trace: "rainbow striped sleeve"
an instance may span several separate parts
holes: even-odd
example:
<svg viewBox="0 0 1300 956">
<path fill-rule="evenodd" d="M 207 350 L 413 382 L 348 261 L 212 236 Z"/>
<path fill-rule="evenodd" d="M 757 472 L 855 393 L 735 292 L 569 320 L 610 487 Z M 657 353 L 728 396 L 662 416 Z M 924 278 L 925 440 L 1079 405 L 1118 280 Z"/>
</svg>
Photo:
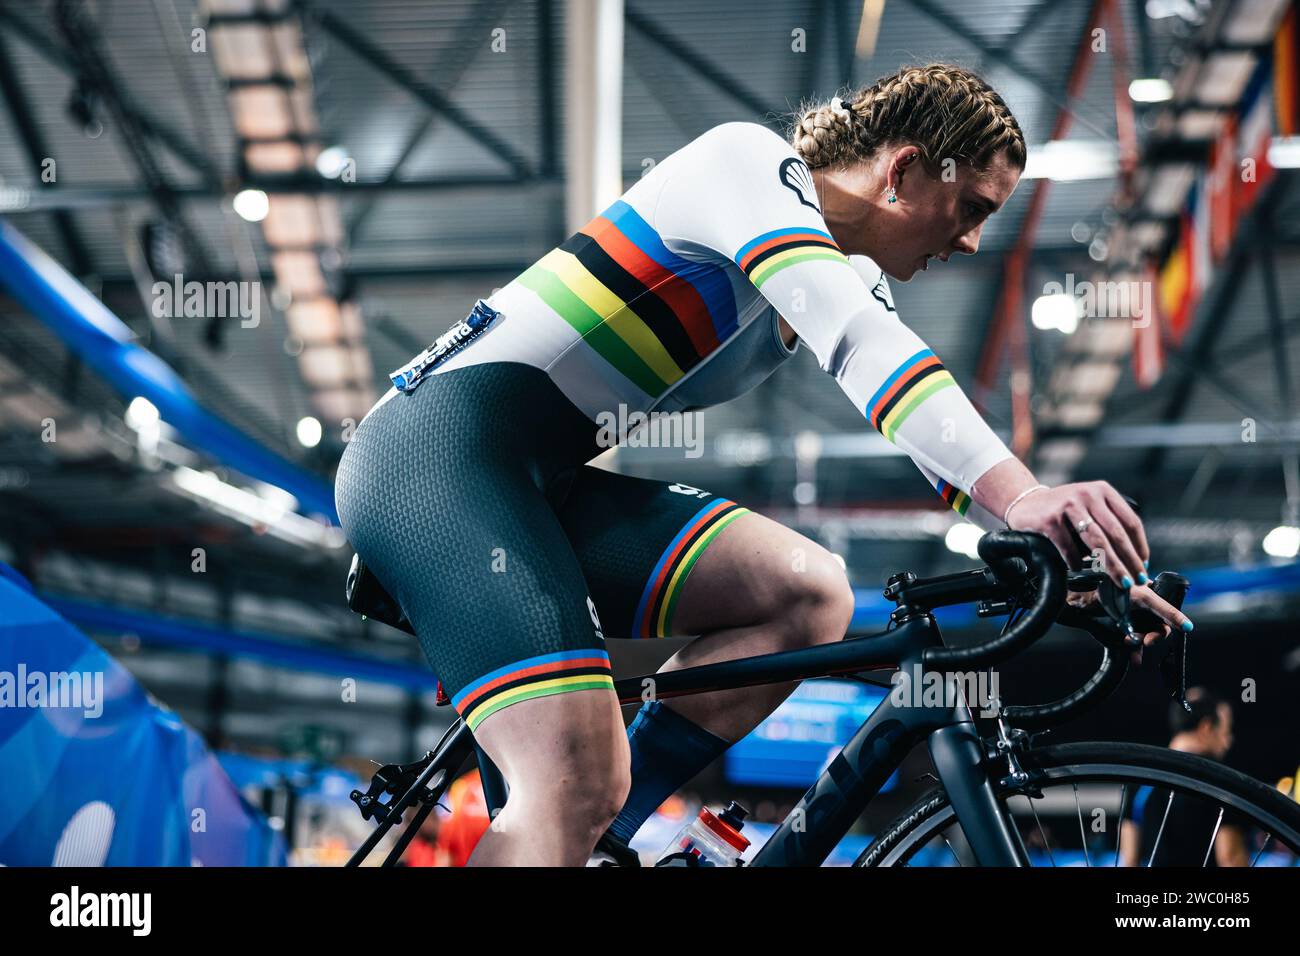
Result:
<svg viewBox="0 0 1300 956">
<path fill-rule="evenodd" d="M 944 389 L 957 387 L 957 383 L 931 350 L 923 348 L 908 358 L 893 371 L 867 402 L 864 409 L 865 417 L 884 437 L 893 443 L 898 430 L 912 413 L 928 398 Z"/>
<path fill-rule="evenodd" d="M 937 493 L 955 510 L 965 518 L 973 500 L 966 492 L 950 484 L 940 477 L 935 485 Z"/>
<path fill-rule="evenodd" d="M 818 260 L 838 261 L 848 265 L 848 260 L 828 233 L 817 229 L 805 227 L 794 227 L 769 231 L 754 238 L 740 248 L 735 257 L 737 264 L 755 286 L 761 290 L 764 284 L 782 270 L 803 262 Z"/>
<path fill-rule="evenodd" d="M 937 474 L 930 468 L 914 459 L 914 463 L 943 499 L 960 515 L 984 531 L 1000 530 L 1006 527 L 1001 518 L 991 513 L 974 500 L 970 493 L 954 485 Z M 1010 456 L 1009 450 L 1005 453 Z"/>
</svg>

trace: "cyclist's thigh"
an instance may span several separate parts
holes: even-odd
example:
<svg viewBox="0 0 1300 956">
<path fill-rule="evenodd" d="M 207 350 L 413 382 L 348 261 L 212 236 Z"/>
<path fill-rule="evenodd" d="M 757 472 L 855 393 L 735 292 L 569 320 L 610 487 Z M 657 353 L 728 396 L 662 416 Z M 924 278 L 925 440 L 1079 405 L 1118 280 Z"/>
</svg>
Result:
<svg viewBox="0 0 1300 956">
<path fill-rule="evenodd" d="M 715 629 L 769 621 L 790 599 L 793 592 L 810 584 L 810 570 L 843 575 L 824 548 L 790 529 L 725 498 L 685 484 L 644 479 L 585 466 L 579 470 L 558 514 L 578 557 L 608 637 L 632 638 L 693 635 Z"/>
<path fill-rule="evenodd" d="M 555 397 L 541 371 L 475 366 L 423 383 L 412 395 L 399 397 L 376 410 L 357 430 L 335 478 L 340 517 L 354 547 L 404 609 L 437 676 L 472 731 L 498 711 L 527 700 L 593 689 L 613 698 L 609 659 L 578 560 L 539 484 L 550 464 L 539 464 L 529 446 L 509 447 L 510 431 L 475 424 L 475 407 L 514 388 L 513 401 L 536 407 Z"/>
</svg>

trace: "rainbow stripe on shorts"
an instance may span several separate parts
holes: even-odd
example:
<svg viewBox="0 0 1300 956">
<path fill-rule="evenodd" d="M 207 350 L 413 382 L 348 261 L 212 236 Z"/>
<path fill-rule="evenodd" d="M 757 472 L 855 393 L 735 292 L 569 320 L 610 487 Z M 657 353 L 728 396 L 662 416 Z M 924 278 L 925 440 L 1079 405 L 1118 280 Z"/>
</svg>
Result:
<svg viewBox="0 0 1300 956">
<path fill-rule="evenodd" d="M 633 637 L 661 637 L 670 635 L 672 615 L 690 570 L 708 545 L 726 526 L 750 510 L 727 499 L 718 498 L 705 504 L 685 525 L 664 551 L 651 574 L 638 604 L 633 620 Z"/>
<path fill-rule="evenodd" d="M 589 648 L 538 655 L 494 670 L 470 683 L 452 698 L 453 705 L 472 731 L 489 715 L 520 701 L 581 690 L 606 689 L 613 691 L 612 671 L 607 653 L 602 649 Z"/>
</svg>

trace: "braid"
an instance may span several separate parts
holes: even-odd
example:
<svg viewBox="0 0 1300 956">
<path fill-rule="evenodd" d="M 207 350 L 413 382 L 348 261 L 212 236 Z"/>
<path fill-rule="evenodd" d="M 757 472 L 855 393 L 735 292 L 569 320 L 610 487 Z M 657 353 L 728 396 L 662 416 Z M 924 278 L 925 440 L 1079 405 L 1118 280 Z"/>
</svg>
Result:
<svg viewBox="0 0 1300 956">
<path fill-rule="evenodd" d="M 845 150 L 853 137 L 848 119 L 834 109 L 832 105 L 828 103 L 804 112 L 792 135 L 792 144 L 812 169 L 836 160 Z"/>
<path fill-rule="evenodd" d="M 940 63 L 906 67 L 845 98 L 848 114 L 839 113 L 828 103 L 804 109 L 791 134 L 791 144 L 811 168 L 867 158 L 886 143 L 905 142 L 918 145 L 925 165 L 935 173 L 945 158 L 982 167 L 999 151 L 1006 149 L 1011 164 L 1023 169 L 1026 155 L 1023 133 L 1003 99 L 976 74 L 956 66 Z"/>
</svg>

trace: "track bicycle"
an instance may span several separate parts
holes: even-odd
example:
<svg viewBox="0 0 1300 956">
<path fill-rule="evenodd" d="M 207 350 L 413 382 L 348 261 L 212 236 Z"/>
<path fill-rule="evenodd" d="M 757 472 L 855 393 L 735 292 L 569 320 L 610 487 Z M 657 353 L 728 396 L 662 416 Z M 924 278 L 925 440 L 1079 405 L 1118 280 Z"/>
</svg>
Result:
<svg viewBox="0 0 1300 956">
<path fill-rule="evenodd" d="M 1206 864 L 1226 811 L 1256 830 L 1252 867 L 1274 849 L 1300 856 L 1300 803 L 1256 780 L 1204 757 L 1136 743 L 1100 742 L 1040 746 L 1040 735 L 1099 705 L 1121 685 L 1142 635 L 1160 626 L 1149 610 L 1129 606 L 1128 595 L 1099 570 L 1068 571 L 1051 540 L 1034 532 L 996 531 L 983 535 L 977 548 L 984 567 L 925 578 L 904 570 L 889 577 L 883 595 L 895 603 L 887 630 L 829 644 L 618 680 L 614 687 L 622 705 L 641 704 L 646 679 L 660 698 L 816 678 L 869 680 L 868 673 L 888 669 L 937 676 L 945 690 L 940 706 L 886 696 L 746 866 L 821 866 L 914 746 L 926 742 L 938 785 L 882 829 L 856 859 L 856 867 L 922 865 L 944 854 L 946 865 L 1025 866 L 1044 859 L 1055 866 L 1062 827 L 1051 840 L 1038 809 L 1073 801 L 1086 865 L 1118 864 L 1124 811 L 1143 786 L 1169 794 L 1165 818 L 1175 801 L 1212 801 L 1219 809 L 1213 832 L 1206 833 Z M 346 865 L 359 866 L 410 808 L 415 813 L 381 865 L 394 865 L 457 773 L 477 759 L 490 816 L 501 808 L 509 795 L 500 774 L 477 746 L 465 722 L 457 719 L 434 749 L 412 764 L 381 766 L 367 790 L 350 795 L 365 819 L 378 825 Z M 965 675 L 1006 662 L 1041 638 L 1054 623 L 1085 631 L 1102 646 L 1100 666 L 1077 690 L 1049 703 L 1016 705 L 993 701 L 994 718 L 977 717 L 962 692 Z M 397 604 L 357 557 L 345 588 L 351 609 L 415 634 Z M 946 646 L 932 612 L 939 608 L 974 603 L 979 617 L 1008 616 L 998 636 L 969 646 Z M 1173 695 L 1181 699 L 1186 686 L 1187 635 L 1178 630 L 1163 642 L 1170 648 L 1159 666 Z M 1168 570 L 1157 575 L 1151 587 L 1166 601 L 1181 607 L 1189 581 Z M 1114 846 L 1088 834 L 1099 809 L 1113 822 L 1101 835 L 1113 835 Z M 1067 602 L 1067 592 L 1094 592 L 1097 598 L 1083 607 Z"/>
</svg>

